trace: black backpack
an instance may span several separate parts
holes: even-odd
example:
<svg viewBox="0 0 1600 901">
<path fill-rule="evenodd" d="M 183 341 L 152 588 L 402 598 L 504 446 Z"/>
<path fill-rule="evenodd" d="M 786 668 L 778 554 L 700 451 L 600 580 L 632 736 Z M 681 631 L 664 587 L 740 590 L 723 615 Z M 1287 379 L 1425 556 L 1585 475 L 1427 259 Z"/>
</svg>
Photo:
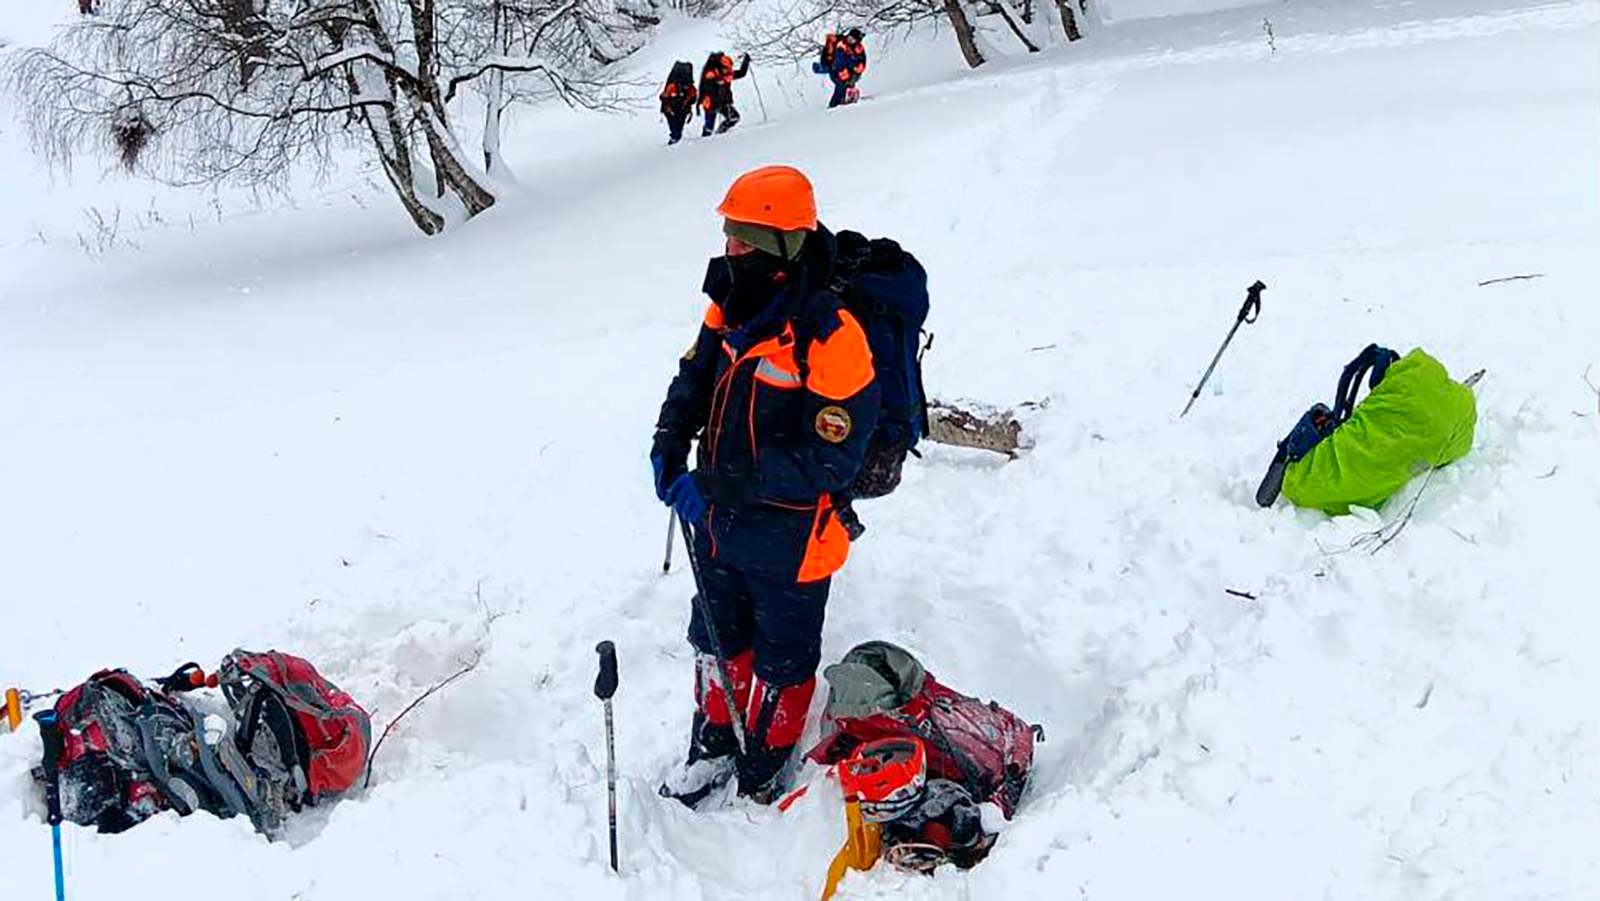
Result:
<svg viewBox="0 0 1600 901">
<path fill-rule="evenodd" d="M 846 230 L 838 233 L 838 256 L 830 290 L 838 296 L 866 333 L 881 394 L 878 424 L 870 440 L 864 461 L 851 490 L 852 498 L 867 499 L 885 496 L 897 487 L 905 458 L 928 433 L 928 413 L 921 369 L 922 353 L 932 342 L 923 343 L 923 327 L 930 309 L 926 271 L 917 259 L 889 238 L 869 239 L 860 233 Z"/>
<path fill-rule="evenodd" d="M 692 63 L 687 61 L 678 61 L 673 64 L 667 79 L 667 84 L 674 84 L 683 87 L 693 87 L 695 83 L 694 72 Z"/>
</svg>

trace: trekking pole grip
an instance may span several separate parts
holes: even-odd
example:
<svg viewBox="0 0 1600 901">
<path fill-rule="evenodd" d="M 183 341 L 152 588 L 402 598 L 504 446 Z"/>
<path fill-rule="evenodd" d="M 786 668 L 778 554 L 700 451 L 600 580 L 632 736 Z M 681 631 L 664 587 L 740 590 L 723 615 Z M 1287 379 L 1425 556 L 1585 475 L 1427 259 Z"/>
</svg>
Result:
<svg viewBox="0 0 1600 901">
<path fill-rule="evenodd" d="M 34 718 L 39 727 L 43 746 L 43 769 L 46 781 L 46 795 L 49 823 L 58 826 L 62 821 L 58 772 L 58 766 L 63 747 L 63 743 L 55 710 L 51 709 L 36 713 Z"/>
<path fill-rule="evenodd" d="M 614 643 L 608 639 L 597 643 L 596 651 L 599 656 L 599 669 L 594 686 L 594 694 L 598 699 L 609 700 L 615 693 L 618 683 L 617 661 Z"/>
<path fill-rule="evenodd" d="M 1262 282 L 1258 280 L 1247 288 L 1247 297 L 1240 309 L 1238 316 L 1238 321 L 1248 324 L 1256 321 L 1259 316 L 1261 307 L 1261 293 L 1268 287 Z"/>
</svg>

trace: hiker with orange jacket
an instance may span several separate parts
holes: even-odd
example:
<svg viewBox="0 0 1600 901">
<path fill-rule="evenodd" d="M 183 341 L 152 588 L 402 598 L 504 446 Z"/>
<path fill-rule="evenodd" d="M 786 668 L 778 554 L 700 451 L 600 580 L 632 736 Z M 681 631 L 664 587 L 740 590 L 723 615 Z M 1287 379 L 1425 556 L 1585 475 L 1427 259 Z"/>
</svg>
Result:
<svg viewBox="0 0 1600 901">
<path fill-rule="evenodd" d="M 789 166 L 768 166 L 737 178 L 716 211 L 724 217 L 725 254 L 711 259 L 702 288 L 711 299 L 697 338 L 680 363 L 659 414 L 651 455 L 657 495 L 693 526 L 693 546 L 708 622 L 695 604 L 687 636 L 696 654 L 696 704 L 686 765 L 670 775 L 661 793 L 694 806 L 719 785 L 736 776 L 739 793 L 766 802 L 780 789 L 778 775 L 802 734 L 815 687 L 830 576 L 844 564 L 850 543 L 833 500 L 852 483 L 874 429 L 880 400 L 870 351 L 862 327 L 828 288 L 836 254 L 835 237 L 818 221 L 813 191 L 807 176 Z M 745 753 L 739 753 L 716 654 L 746 735 Z M 690 443 L 697 443 L 694 468 L 689 470 Z"/>
<path fill-rule="evenodd" d="M 679 142 L 682 137 L 683 128 L 696 107 L 697 93 L 694 81 L 692 63 L 685 61 L 679 61 L 674 63 L 667 80 L 659 96 L 661 113 L 666 118 L 669 129 L 669 145 Z"/>
<path fill-rule="evenodd" d="M 829 103 L 829 108 L 856 102 L 859 98 L 859 82 L 867 67 L 867 57 L 863 42 L 864 35 L 860 28 L 852 28 L 842 36 L 828 35 L 824 48 L 828 74 L 834 86 L 834 91 Z"/>
<path fill-rule="evenodd" d="M 750 67 L 750 57 L 745 53 L 739 67 L 735 70 L 733 58 L 724 52 L 717 51 L 710 54 L 702 70 L 699 90 L 704 118 L 703 136 L 710 136 L 715 128 L 718 134 L 735 126 L 741 118 L 733 102 L 732 82 L 746 76 Z M 715 127 L 719 116 L 723 119 L 720 127 Z"/>
</svg>

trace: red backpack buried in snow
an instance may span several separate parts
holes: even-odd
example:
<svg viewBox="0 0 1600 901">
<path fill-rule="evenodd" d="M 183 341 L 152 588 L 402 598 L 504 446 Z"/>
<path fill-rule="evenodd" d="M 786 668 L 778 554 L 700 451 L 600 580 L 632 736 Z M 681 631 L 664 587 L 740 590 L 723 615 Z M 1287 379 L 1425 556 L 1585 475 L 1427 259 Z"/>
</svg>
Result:
<svg viewBox="0 0 1600 901">
<path fill-rule="evenodd" d="M 885 841 L 891 845 L 897 830 L 908 840 L 947 845 L 941 848 L 958 865 L 969 866 L 981 859 L 993 837 L 982 835 L 975 805 L 991 801 L 1009 819 L 1015 811 L 1029 782 L 1035 741 L 1043 741 L 1043 727 L 1029 724 L 997 704 L 964 695 L 938 682 L 908 651 L 887 642 L 871 641 L 854 647 L 840 662 L 823 670 L 829 685 L 822 740 L 806 757 L 823 765 L 842 764 L 842 777 L 860 765 L 858 751 L 910 743 L 921 746 L 911 753 L 927 789 L 918 793 L 916 803 L 873 819 L 885 823 Z M 948 846 L 953 832 L 956 845 Z"/>
<path fill-rule="evenodd" d="M 287 815 L 353 787 L 365 772 L 371 725 L 366 713 L 354 700 L 321 677 L 308 661 L 279 652 L 253 653 L 240 650 L 225 658 L 218 672 L 209 679 L 191 662 L 150 688 L 124 670 L 102 670 L 63 695 L 54 707 L 63 742 L 57 768 L 64 819 L 110 833 L 120 832 L 168 808 L 184 816 L 200 808 L 221 817 L 247 816 L 258 831 L 273 838 Z M 204 686 L 221 687 L 228 707 L 187 698 L 180 693 Z M 35 769 L 35 776 L 43 782 L 47 774 Z"/>
</svg>

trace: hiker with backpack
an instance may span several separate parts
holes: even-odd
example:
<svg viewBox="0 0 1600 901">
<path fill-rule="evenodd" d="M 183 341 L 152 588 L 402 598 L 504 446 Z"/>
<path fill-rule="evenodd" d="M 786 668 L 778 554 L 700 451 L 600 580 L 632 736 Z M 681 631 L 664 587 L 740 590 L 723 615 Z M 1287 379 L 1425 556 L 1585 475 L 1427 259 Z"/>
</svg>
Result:
<svg viewBox="0 0 1600 901">
<path fill-rule="evenodd" d="M 732 82 L 746 76 L 750 67 L 750 55 L 745 53 L 739 66 L 735 70 L 733 58 L 725 52 L 715 51 L 709 55 L 702 69 L 699 91 L 704 120 L 702 136 L 711 136 L 714 130 L 719 134 L 737 125 L 741 117 L 733 102 Z M 716 121 L 719 117 L 723 120 L 719 128 Z"/>
<path fill-rule="evenodd" d="M 659 95 L 661 113 L 667 121 L 669 130 L 669 146 L 681 140 L 684 126 L 694 111 L 698 97 L 695 85 L 692 63 L 685 61 L 677 61 L 673 65 L 665 84 Z"/>
<path fill-rule="evenodd" d="M 851 28 L 842 35 L 831 33 L 825 36 L 819 63 L 815 70 L 828 75 L 834 86 L 834 91 L 828 106 L 832 108 L 856 102 L 859 98 L 859 82 L 867 67 L 867 56 L 864 46 L 864 34 L 860 28 Z"/>
<path fill-rule="evenodd" d="M 880 396 L 866 333 L 829 287 L 837 252 L 836 237 L 819 222 L 812 184 L 792 166 L 769 166 L 746 173 L 735 181 L 716 210 L 724 217 L 725 253 L 710 260 L 702 287 L 711 300 L 694 344 L 684 355 L 661 408 L 650 454 L 657 496 L 693 526 L 691 552 L 704 603 L 695 605 L 687 635 L 696 653 L 695 709 L 686 764 L 669 777 L 661 792 L 693 806 L 732 777 L 740 794 L 767 803 L 780 788 L 780 774 L 802 733 L 815 687 L 830 578 L 845 562 L 850 542 L 832 498 L 854 480 L 877 424 Z M 724 684 L 743 723 L 742 738 L 735 729 Z M 694 470 L 689 468 L 689 449 L 698 442 Z"/>
</svg>

